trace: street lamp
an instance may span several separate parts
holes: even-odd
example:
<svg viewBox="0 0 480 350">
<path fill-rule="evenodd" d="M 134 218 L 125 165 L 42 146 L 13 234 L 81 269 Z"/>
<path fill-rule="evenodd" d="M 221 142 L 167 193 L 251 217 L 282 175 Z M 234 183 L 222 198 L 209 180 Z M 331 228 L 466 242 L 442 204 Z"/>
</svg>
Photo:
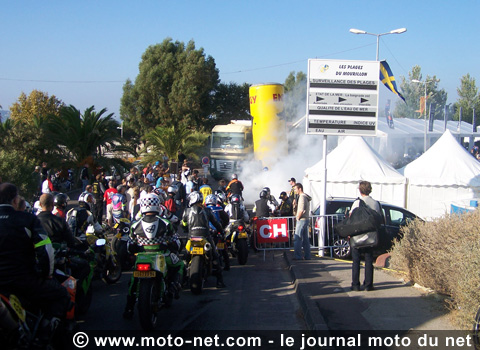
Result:
<svg viewBox="0 0 480 350">
<path fill-rule="evenodd" d="M 427 148 L 427 120 L 426 116 L 427 96 L 427 83 L 431 82 L 435 82 L 435 80 L 429 80 L 421 81 L 416 79 L 412 79 L 411 82 L 419 83 L 423 83 L 425 87 L 424 98 L 424 105 L 425 103 L 424 110 L 425 127 L 424 136 L 424 153 L 426 152 Z"/>
<path fill-rule="evenodd" d="M 392 34 L 400 34 L 405 32 L 408 30 L 405 28 L 399 28 L 386 33 L 377 34 L 373 33 L 366 32 L 366 31 L 353 28 L 349 30 L 349 31 L 354 34 L 361 34 L 372 35 L 377 37 L 376 57 L 376 61 L 380 60 L 379 59 L 379 40 L 380 36 L 382 36 Z"/>
</svg>

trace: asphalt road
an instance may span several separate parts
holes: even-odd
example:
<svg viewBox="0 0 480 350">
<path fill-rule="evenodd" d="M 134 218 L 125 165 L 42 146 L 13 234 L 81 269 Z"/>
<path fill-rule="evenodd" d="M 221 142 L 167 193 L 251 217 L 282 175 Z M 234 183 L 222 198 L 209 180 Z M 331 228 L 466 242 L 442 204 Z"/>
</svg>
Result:
<svg viewBox="0 0 480 350">
<path fill-rule="evenodd" d="M 174 301 L 173 306 L 160 310 L 158 330 L 193 330 L 197 331 L 220 330 L 303 330 L 307 329 L 304 321 L 302 312 L 297 300 L 286 264 L 280 253 L 274 255 L 269 253 L 264 262 L 263 254 L 250 251 L 247 264 L 242 266 L 232 258 L 230 271 L 224 271 L 224 280 L 227 287 L 223 289 L 215 289 L 215 278 L 209 277 L 202 295 L 194 295 L 188 290 L 183 290 L 179 299 Z M 87 314 L 78 320 L 78 330 L 141 330 L 136 309 L 133 320 L 124 320 L 122 316 L 126 300 L 127 288 L 132 272 L 124 272 L 120 281 L 113 285 L 108 285 L 100 280 L 93 281 L 93 301 Z"/>
</svg>

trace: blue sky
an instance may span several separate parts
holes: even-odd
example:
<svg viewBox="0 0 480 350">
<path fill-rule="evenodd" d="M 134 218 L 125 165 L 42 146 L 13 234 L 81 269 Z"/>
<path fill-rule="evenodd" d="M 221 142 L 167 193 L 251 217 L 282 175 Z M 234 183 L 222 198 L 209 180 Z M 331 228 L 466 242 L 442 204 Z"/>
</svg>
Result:
<svg viewBox="0 0 480 350">
<path fill-rule="evenodd" d="M 125 1 L 119 0 L 89 1 L 12 1 L 0 0 L 1 10 L 0 35 L 0 105 L 6 110 L 17 100 L 22 91 L 28 95 L 33 89 L 44 91 L 81 110 L 93 105 L 98 110 L 106 108 L 118 117 L 123 84 L 127 78 L 135 80 L 141 56 L 148 46 L 160 43 L 166 38 L 186 42 L 192 40 L 215 60 L 222 82 L 229 82 L 257 84 L 271 82 L 283 83 L 289 72 L 307 71 L 308 58 L 355 60 L 375 60 L 376 36 L 351 34 L 348 29 L 357 28 L 373 33 L 384 33 L 397 28 L 407 27 L 405 34 L 381 36 L 380 41 L 380 59 L 386 59 L 396 77 L 407 76 L 413 66 L 421 65 L 423 76 L 434 75 L 441 79 L 439 86 L 448 92 L 448 102 L 455 102 L 461 77 L 468 73 L 479 81 L 479 33 L 478 18 L 480 2 L 472 0 L 454 2 L 440 1 L 285 1 L 281 0 L 231 1 Z M 396 102 L 396 96 L 385 90 L 381 92 L 380 100 L 391 99 Z"/>
</svg>

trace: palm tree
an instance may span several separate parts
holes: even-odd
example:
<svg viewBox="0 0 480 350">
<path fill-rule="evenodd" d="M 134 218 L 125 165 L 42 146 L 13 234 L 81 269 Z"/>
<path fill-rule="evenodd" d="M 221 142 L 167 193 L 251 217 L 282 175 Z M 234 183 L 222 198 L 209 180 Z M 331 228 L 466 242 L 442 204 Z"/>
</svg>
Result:
<svg viewBox="0 0 480 350">
<path fill-rule="evenodd" d="M 127 151 L 131 154 L 131 150 L 124 147 L 124 143 L 117 129 L 121 125 L 113 117 L 113 113 L 109 114 L 105 116 L 106 109 L 105 108 L 98 112 L 94 111 L 94 106 L 87 108 L 82 115 L 73 105 L 62 108 L 58 116 L 53 115 L 48 118 L 43 125 L 47 139 L 51 146 L 56 149 L 62 160 L 64 165 L 77 168 L 87 162 L 103 167 L 105 169 L 110 169 L 112 165 L 117 168 L 126 167 L 127 163 L 118 158 L 105 157 L 107 152 L 122 151 Z"/>
<path fill-rule="evenodd" d="M 153 130 L 145 135 L 146 141 L 144 155 L 144 160 L 148 162 L 153 162 L 160 159 L 164 152 L 170 160 L 176 159 L 179 151 L 183 152 L 184 154 L 198 160 L 196 152 L 199 148 L 203 146 L 208 136 L 207 134 L 191 130 L 184 123 L 176 126 L 175 125 L 168 127 L 158 126 Z"/>
</svg>

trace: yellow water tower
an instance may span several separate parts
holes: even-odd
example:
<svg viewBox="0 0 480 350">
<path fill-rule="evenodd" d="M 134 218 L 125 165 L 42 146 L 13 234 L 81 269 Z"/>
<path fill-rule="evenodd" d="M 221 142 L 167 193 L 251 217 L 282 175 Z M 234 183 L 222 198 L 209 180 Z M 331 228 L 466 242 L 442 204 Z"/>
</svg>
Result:
<svg viewBox="0 0 480 350">
<path fill-rule="evenodd" d="M 278 116 L 284 109 L 283 99 L 284 95 L 284 88 L 283 84 L 271 83 L 269 84 L 252 85 L 249 90 L 250 106 L 250 112 L 253 118 L 252 125 L 252 129 L 255 159 L 262 161 L 263 166 L 270 167 L 280 158 L 288 154 L 288 145 L 286 133 L 285 121 Z"/>
</svg>

